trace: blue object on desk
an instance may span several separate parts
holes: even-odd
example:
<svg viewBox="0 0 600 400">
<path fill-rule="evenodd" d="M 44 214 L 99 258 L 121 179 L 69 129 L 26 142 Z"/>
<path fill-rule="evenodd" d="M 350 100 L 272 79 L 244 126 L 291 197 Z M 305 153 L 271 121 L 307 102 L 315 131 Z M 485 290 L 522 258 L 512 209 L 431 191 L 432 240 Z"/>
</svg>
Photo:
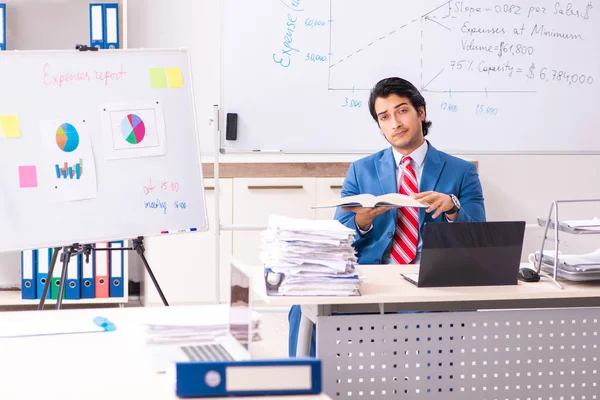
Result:
<svg viewBox="0 0 600 400">
<path fill-rule="evenodd" d="M 93 321 L 96 325 L 102 328 L 104 332 L 111 332 L 116 330 L 116 325 L 106 318 L 104 317 L 95 317 Z"/>
<path fill-rule="evenodd" d="M 322 392 L 322 374 L 321 361 L 313 358 L 297 358 L 295 359 L 236 361 L 199 362 L 184 362 L 176 363 L 176 396 L 181 397 L 211 397 L 244 396 L 286 395 L 317 394 Z"/>
</svg>

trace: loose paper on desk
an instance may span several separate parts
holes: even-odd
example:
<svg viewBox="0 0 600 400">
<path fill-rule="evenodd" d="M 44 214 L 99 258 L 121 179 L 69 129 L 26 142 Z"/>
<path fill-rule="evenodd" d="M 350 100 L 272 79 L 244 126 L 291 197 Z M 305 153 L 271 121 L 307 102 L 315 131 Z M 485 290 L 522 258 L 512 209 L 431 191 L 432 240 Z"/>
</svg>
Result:
<svg viewBox="0 0 600 400">
<path fill-rule="evenodd" d="M 588 270 L 600 271 L 600 248 L 592 252 L 584 254 L 565 254 L 559 253 L 558 261 L 571 266 L 578 271 L 590 271 Z M 543 260 L 546 263 L 553 265 L 555 255 L 554 250 L 545 250 Z M 539 260 L 539 252 L 535 252 L 536 261 Z"/>
<path fill-rule="evenodd" d="M 205 310 L 205 314 L 194 317 L 187 314 L 173 314 L 157 318 L 153 317 L 152 320 L 145 323 L 146 343 L 151 344 L 180 343 L 203 342 L 214 342 L 218 336 L 222 336 L 228 333 L 232 333 L 238 340 L 248 340 L 248 330 L 247 323 L 239 324 L 234 320 L 230 320 L 230 310 L 216 306 Z M 253 310 L 252 314 L 253 334 L 253 341 L 260 340 L 259 330 L 261 319 L 261 315 Z"/>
<path fill-rule="evenodd" d="M 388 194 L 377 196 L 370 194 L 364 194 L 333 199 L 312 207 L 313 208 L 326 208 L 342 206 L 345 207 L 360 206 L 369 208 L 381 206 L 390 207 L 428 207 L 428 205 L 422 203 L 408 196 L 397 193 L 388 193 Z"/>
</svg>

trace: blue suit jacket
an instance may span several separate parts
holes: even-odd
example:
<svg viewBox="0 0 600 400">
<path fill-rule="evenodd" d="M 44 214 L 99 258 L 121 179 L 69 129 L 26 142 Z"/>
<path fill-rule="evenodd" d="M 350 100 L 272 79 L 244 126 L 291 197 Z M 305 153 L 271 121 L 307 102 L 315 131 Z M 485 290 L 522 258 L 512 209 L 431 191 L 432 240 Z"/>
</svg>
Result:
<svg viewBox="0 0 600 400">
<path fill-rule="evenodd" d="M 461 203 L 456 222 L 483 222 L 486 218 L 481 184 L 474 164 L 437 150 L 429 143 L 419 187 L 419 192 L 432 191 L 456 195 Z M 391 147 L 354 162 L 350 166 L 341 193 L 342 197 L 368 193 L 376 196 L 397 192 L 396 165 Z M 392 240 L 397 218 L 397 209 L 394 208 L 375 218 L 372 230 L 361 237 L 357 229 L 355 244 L 359 264 L 380 264 L 385 251 Z M 350 228 L 356 230 L 355 213 L 337 208 L 334 218 Z M 442 214 L 435 219 L 430 216 L 434 213 L 426 213 L 424 208 L 419 208 L 419 226 L 421 235 L 424 222 L 444 222 Z"/>
</svg>

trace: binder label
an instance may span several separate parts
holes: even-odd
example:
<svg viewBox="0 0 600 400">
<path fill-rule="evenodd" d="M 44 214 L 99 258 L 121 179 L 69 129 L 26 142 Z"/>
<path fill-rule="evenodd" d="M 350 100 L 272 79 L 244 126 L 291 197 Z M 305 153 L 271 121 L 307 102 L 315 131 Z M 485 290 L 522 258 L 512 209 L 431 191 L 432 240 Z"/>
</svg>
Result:
<svg viewBox="0 0 600 400">
<path fill-rule="evenodd" d="M 103 34 L 102 11 L 102 5 L 91 5 L 91 31 L 92 41 L 103 41 Z"/>
<path fill-rule="evenodd" d="M 118 42 L 117 37 L 118 37 L 117 26 L 118 26 L 117 21 L 117 8 L 107 8 L 106 13 L 107 41 L 105 41 L 109 44 L 115 44 Z"/>
</svg>

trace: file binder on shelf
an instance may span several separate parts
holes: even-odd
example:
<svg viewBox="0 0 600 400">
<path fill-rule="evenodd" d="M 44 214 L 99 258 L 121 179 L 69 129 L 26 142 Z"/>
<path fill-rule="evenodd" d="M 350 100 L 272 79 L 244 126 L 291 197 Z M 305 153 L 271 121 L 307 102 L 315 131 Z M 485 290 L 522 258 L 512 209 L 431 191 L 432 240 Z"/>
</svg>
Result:
<svg viewBox="0 0 600 400">
<path fill-rule="evenodd" d="M 38 299 L 41 299 L 43 290 L 45 284 L 47 279 L 51 279 L 48 275 L 50 265 L 52 256 L 52 248 L 44 248 L 38 249 L 37 278 L 37 284 L 36 290 Z M 51 299 L 51 290 L 47 290 L 46 299 Z"/>
<path fill-rule="evenodd" d="M 63 251 L 62 247 L 58 252 L 57 261 L 53 273 L 52 277 L 48 277 L 51 279 L 51 283 L 50 290 L 51 294 L 50 298 L 56 300 L 58 299 L 59 294 L 60 284 L 62 269 L 62 263 L 61 258 Z M 64 291 L 61 295 L 63 300 L 65 298 L 66 286 Z M 53 251 L 51 249 L 51 257 Z"/>
<path fill-rule="evenodd" d="M 105 49 L 119 49 L 119 36 L 118 13 L 118 3 L 111 3 L 103 5 L 104 11 L 104 31 Z"/>
<path fill-rule="evenodd" d="M 87 262 L 85 256 L 81 255 L 78 256 L 81 267 L 81 299 L 95 298 L 95 279 L 93 259 L 93 254 L 88 257 Z"/>
<path fill-rule="evenodd" d="M 321 360 L 313 358 L 292 358 L 277 360 L 230 361 L 210 362 L 184 362 L 176 363 L 176 396 L 184 398 L 193 397 L 261 396 L 274 395 L 284 395 L 317 394 L 321 393 L 322 382 Z"/>
<path fill-rule="evenodd" d="M 104 249 L 108 248 L 108 242 L 100 242 L 95 244 L 95 248 L 93 251 L 95 278 L 95 298 L 109 298 L 109 255 L 107 250 L 96 250 L 99 249 Z"/>
<path fill-rule="evenodd" d="M 38 250 L 26 250 L 21 252 L 21 277 L 22 299 L 37 299 L 37 294 L 36 286 L 37 280 L 37 264 Z"/>
<path fill-rule="evenodd" d="M 65 293 L 65 299 L 73 300 L 77 300 L 81 299 L 81 264 L 80 257 L 73 257 L 70 261 L 67 268 L 67 277 Z"/>
<path fill-rule="evenodd" d="M 4 3 L 0 3 L 0 50 L 6 50 L 6 4 Z"/>
<path fill-rule="evenodd" d="M 119 7 L 118 3 L 93 3 L 89 5 L 90 13 L 90 46 L 99 48 L 100 49 L 116 49 L 120 47 L 119 32 L 119 26 L 118 17 L 119 13 L 118 8 Z"/>
<path fill-rule="evenodd" d="M 124 250 L 119 251 L 110 251 L 109 259 L 110 271 L 110 278 L 109 297 L 124 297 L 123 275 L 124 261 Z M 124 241 L 114 241 L 110 243 L 110 248 L 124 248 Z"/>
<path fill-rule="evenodd" d="M 90 16 L 90 47 L 96 47 L 100 49 L 105 49 L 104 30 L 104 13 L 103 4 L 95 3 L 89 4 Z"/>
</svg>

